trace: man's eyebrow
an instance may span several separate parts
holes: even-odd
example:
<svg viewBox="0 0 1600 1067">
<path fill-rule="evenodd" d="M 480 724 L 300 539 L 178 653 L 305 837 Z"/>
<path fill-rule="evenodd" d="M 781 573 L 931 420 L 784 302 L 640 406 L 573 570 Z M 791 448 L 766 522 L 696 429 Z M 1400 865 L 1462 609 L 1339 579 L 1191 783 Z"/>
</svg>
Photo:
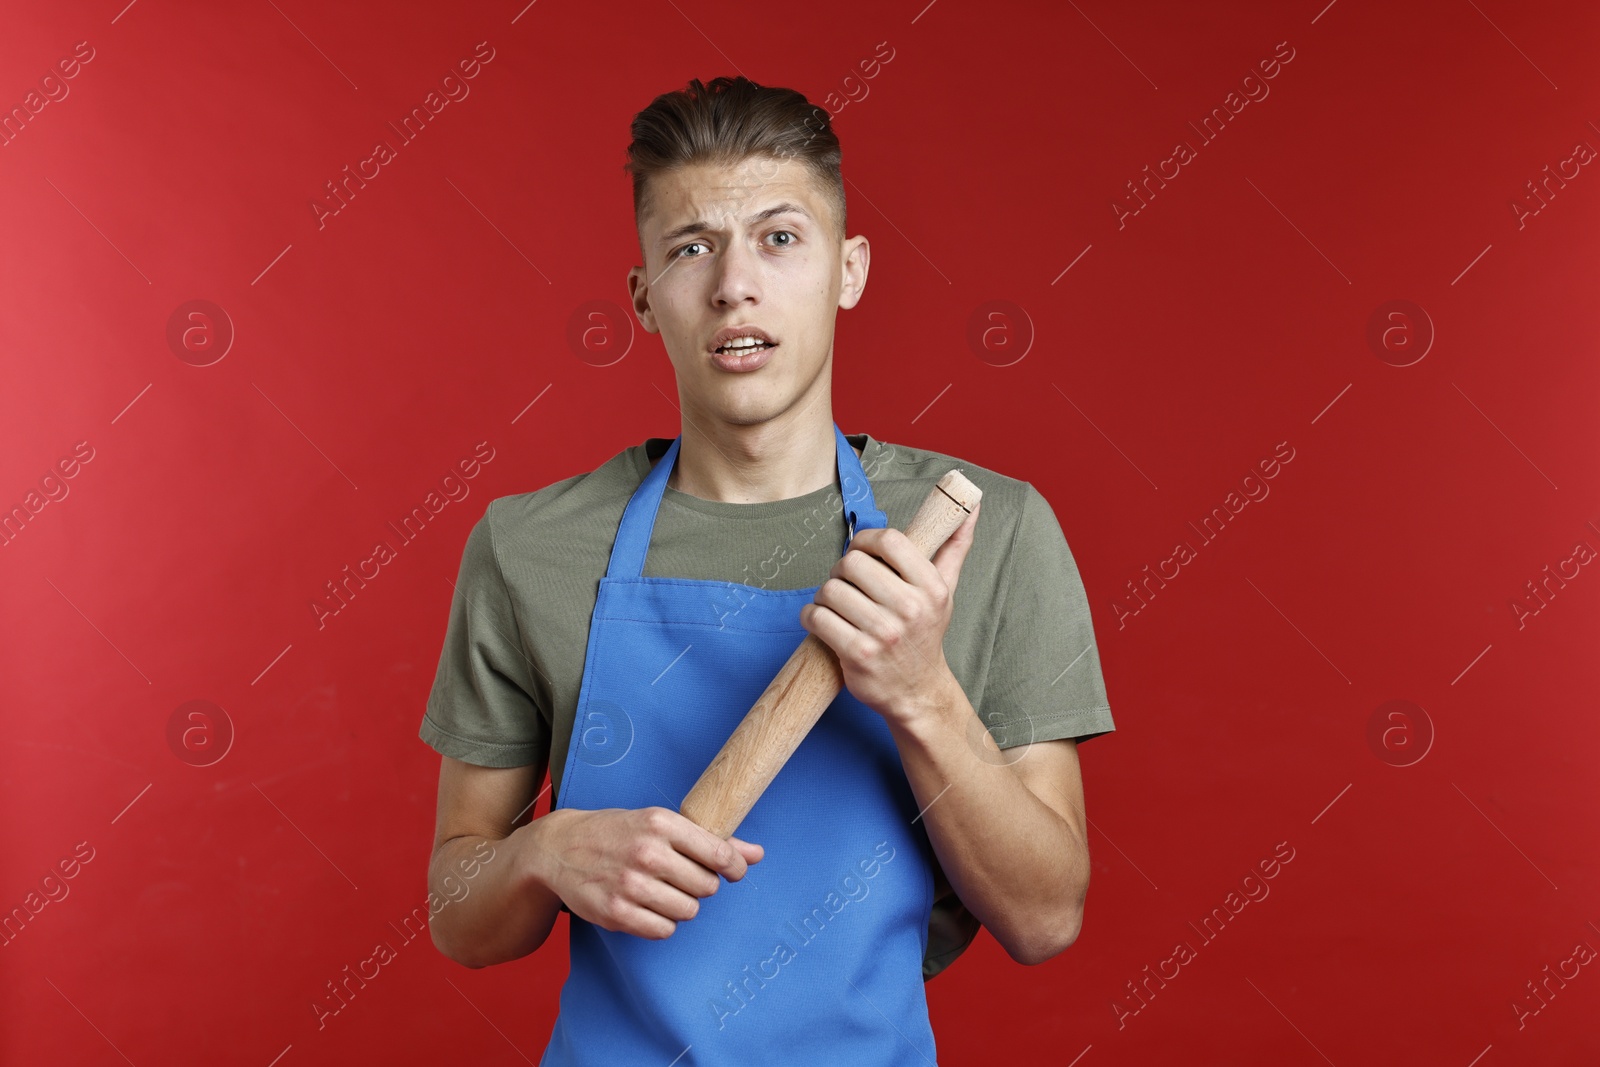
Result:
<svg viewBox="0 0 1600 1067">
<path fill-rule="evenodd" d="M 793 213 L 798 214 L 810 221 L 815 222 L 810 212 L 800 205 L 788 202 L 783 202 L 763 210 L 749 217 L 748 223 L 753 226 L 785 213 Z M 667 232 L 658 239 L 658 244 L 669 244 L 685 237 L 712 229 L 711 223 L 698 219 Z"/>
</svg>

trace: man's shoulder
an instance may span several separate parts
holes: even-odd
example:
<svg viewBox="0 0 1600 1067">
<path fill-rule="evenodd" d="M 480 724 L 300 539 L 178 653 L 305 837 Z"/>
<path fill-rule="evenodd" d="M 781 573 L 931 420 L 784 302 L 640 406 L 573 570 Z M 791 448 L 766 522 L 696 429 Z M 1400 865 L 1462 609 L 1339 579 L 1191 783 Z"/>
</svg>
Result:
<svg viewBox="0 0 1600 1067">
<path fill-rule="evenodd" d="M 958 470 L 983 492 L 984 514 L 1018 519 L 1030 495 L 1037 495 L 1037 490 L 1028 482 L 943 451 L 899 442 L 880 441 L 869 438 L 869 446 L 863 457 L 863 469 L 879 495 L 886 499 L 879 503 L 887 511 L 918 507 L 939 478 L 952 469 Z"/>
<path fill-rule="evenodd" d="M 939 476 L 951 469 L 959 469 L 976 483 L 981 479 L 997 488 L 1020 489 L 1026 482 L 952 454 L 912 444 L 876 439 L 864 434 L 870 443 L 863 460 L 864 471 L 874 480 L 916 480 L 930 475 Z"/>
<path fill-rule="evenodd" d="M 490 527 L 497 541 L 522 541 L 534 536 L 548 544 L 566 531 L 614 528 L 629 498 L 642 479 L 646 442 L 624 448 L 593 470 L 566 477 L 533 490 L 496 497 L 489 501 L 482 521 Z"/>
</svg>

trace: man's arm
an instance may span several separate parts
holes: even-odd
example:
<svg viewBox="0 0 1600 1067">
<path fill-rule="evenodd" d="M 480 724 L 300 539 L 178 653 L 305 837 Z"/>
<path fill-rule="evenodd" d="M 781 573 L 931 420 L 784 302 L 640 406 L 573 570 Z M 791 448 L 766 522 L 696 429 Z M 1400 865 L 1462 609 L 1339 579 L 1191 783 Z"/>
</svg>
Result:
<svg viewBox="0 0 1600 1067">
<path fill-rule="evenodd" d="M 1080 930 L 1090 873 L 1081 778 L 1075 739 L 1036 742 L 1001 752 L 952 675 L 941 700 L 913 719 L 889 722 L 934 850 L 958 898 L 1017 962 L 1030 965 L 1045 962 L 1073 944 Z M 971 746 L 982 743 L 986 752 L 982 756 Z"/>
<path fill-rule="evenodd" d="M 429 868 L 429 891 L 451 902 L 433 916 L 430 928 L 435 947 L 452 959 L 474 969 L 519 958 L 539 949 L 548 937 L 564 900 L 573 914 L 609 930 L 662 940 L 699 913 L 699 900 L 716 892 L 723 877 L 735 882 L 764 855 L 762 847 L 735 837 L 721 839 L 667 808 L 558 809 L 527 822 L 546 764 L 494 770 L 442 757 L 435 845 Z"/>
<path fill-rule="evenodd" d="M 903 532 L 891 528 L 860 530 L 811 603 L 801 608 L 801 624 L 834 649 L 850 693 L 885 716 L 935 852 L 960 900 L 1018 962 L 1036 965 L 1072 945 L 1080 929 L 1089 871 L 1076 742 L 1066 739 L 1032 743 L 1016 766 L 1000 752 L 945 659 L 942 644 L 950 622 L 960 571 L 982 506 L 981 502 L 931 559 L 925 559 Z M 1000 644 L 1010 615 L 1023 627 L 1039 628 L 1036 603 L 1010 596 L 1020 605 L 1001 619 Z M 1021 596 L 1034 596 L 1036 583 L 1028 583 Z M 1062 537 L 1052 515 L 1047 529 Z"/>
<path fill-rule="evenodd" d="M 487 769 L 446 756 L 441 758 L 435 841 L 428 873 L 429 891 L 450 902 L 431 919 L 430 930 L 434 944 L 444 955 L 466 966 L 476 968 L 520 958 L 538 949 L 549 935 L 561 906 L 561 898 L 530 876 L 530 861 L 549 817 L 528 821 L 536 787 L 544 778 L 547 765 Z M 486 861 L 479 845 L 485 841 L 493 851 Z M 463 877 L 475 862 L 479 870 L 469 881 Z"/>
</svg>

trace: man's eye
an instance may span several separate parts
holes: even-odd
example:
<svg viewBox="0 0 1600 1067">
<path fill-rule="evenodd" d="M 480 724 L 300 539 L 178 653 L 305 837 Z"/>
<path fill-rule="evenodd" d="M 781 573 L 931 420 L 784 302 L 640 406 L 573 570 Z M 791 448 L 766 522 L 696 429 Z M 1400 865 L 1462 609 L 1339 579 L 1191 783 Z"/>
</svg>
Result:
<svg viewBox="0 0 1600 1067">
<path fill-rule="evenodd" d="M 686 255 L 688 249 L 698 245 L 703 246 L 702 242 L 693 242 L 680 248 L 676 254 L 676 258 L 699 258 Z"/>
<path fill-rule="evenodd" d="M 771 236 L 775 237 L 780 236 L 787 236 L 792 239 L 788 242 L 784 242 L 783 246 L 786 247 L 794 242 L 796 235 L 789 231 L 779 231 Z"/>
</svg>

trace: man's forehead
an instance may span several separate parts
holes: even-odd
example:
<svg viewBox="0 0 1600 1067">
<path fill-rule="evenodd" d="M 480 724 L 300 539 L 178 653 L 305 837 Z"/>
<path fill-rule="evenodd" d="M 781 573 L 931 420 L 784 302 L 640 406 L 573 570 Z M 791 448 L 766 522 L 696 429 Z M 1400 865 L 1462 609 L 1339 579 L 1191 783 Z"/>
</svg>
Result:
<svg viewBox="0 0 1600 1067">
<path fill-rule="evenodd" d="M 763 157 L 754 157 L 724 165 L 696 164 L 676 169 L 653 180 L 651 226 L 659 230 L 674 230 L 697 221 L 717 226 L 771 213 L 772 209 L 786 204 L 816 219 L 817 197 L 806 178 L 802 164 Z"/>
</svg>

